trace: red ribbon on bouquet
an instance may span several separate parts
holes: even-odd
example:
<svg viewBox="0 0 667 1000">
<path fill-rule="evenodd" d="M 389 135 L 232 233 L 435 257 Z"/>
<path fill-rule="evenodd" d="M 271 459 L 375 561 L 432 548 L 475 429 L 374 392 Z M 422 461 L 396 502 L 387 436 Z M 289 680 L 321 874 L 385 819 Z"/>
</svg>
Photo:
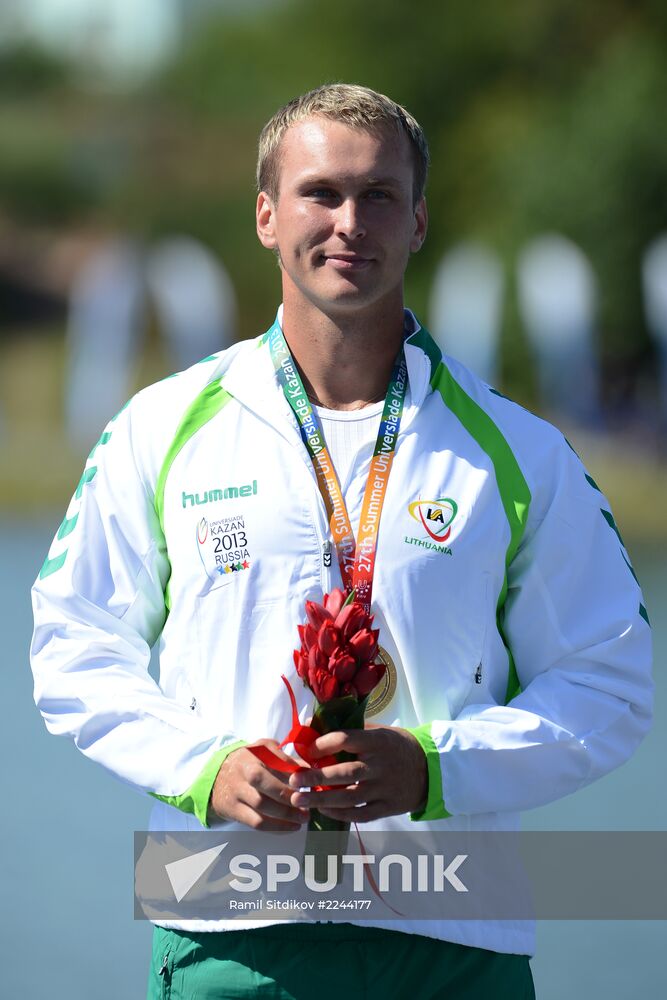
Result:
<svg viewBox="0 0 667 1000">
<path fill-rule="evenodd" d="M 312 727 L 303 725 L 300 721 L 294 691 L 285 675 L 280 675 L 287 689 L 292 709 L 292 726 L 286 737 L 280 742 L 279 747 L 292 743 L 300 757 L 306 761 L 312 766 L 324 767 L 338 763 L 337 758 L 333 755 L 318 757 L 313 754 L 311 747 L 315 740 L 322 734 Z M 246 747 L 266 766 L 283 773 L 297 773 L 308 769 L 294 761 L 287 761 L 280 757 L 265 745 Z M 327 790 L 336 786 L 318 786 L 313 790 L 318 791 Z"/>
</svg>

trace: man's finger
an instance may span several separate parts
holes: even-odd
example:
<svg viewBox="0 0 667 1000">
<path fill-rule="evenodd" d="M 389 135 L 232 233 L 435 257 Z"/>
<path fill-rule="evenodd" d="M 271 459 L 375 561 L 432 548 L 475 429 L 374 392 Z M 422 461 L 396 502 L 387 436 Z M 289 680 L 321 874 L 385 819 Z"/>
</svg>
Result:
<svg viewBox="0 0 667 1000">
<path fill-rule="evenodd" d="M 287 799 L 263 794 L 256 788 L 249 787 L 239 796 L 239 802 L 263 817 L 268 817 L 292 823 L 299 827 L 310 818 L 308 809 L 292 804 L 289 799 L 289 789 Z"/>
<path fill-rule="evenodd" d="M 355 785 L 339 788 L 331 788 L 320 791 L 300 792 L 294 792 L 290 800 L 293 806 L 303 808 L 316 808 L 321 811 L 332 807 L 339 808 L 355 807 L 367 801 L 369 793 L 366 785 Z"/>
<path fill-rule="evenodd" d="M 291 802 L 293 790 L 287 783 L 284 775 L 278 776 L 266 768 L 262 768 L 261 772 L 239 792 L 239 799 L 255 810 L 265 815 L 301 823 L 309 817 L 307 809 L 297 809 Z"/>
<path fill-rule="evenodd" d="M 383 818 L 392 814 L 390 809 L 385 802 L 378 800 L 378 801 L 357 806 L 341 808 L 331 807 L 320 807 L 319 810 L 323 815 L 329 818 L 349 823 L 362 823 Z"/>
<path fill-rule="evenodd" d="M 263 814 L 242 803 L 239 803 L 236 821 L 244 824 L 252 829 L 273 832 L 294 832 L 302 828 L 303 821 L 296 822 L 291 819 Z M 306 812 L 306 819 L 309 814 Z"/>
<path fill-rule="evenodd" d="M 317 738 L 310 747 L 316 757 L 324 756 L 328 754 L 335 754 L 342 751 L 359 754 L 373 752 L 381 745 L 383 730 L 379 729 L 372 730 L 342 730 L 329 733 Z"/>
<path fill-rule="evenodd" d="M 288 784 L 291 789 L 308 788 L 324 785 L 349 785 L 368 780 L 372 777 L 372 770 L 365 761 L 357 759 L 339 764 L 330 765 L 322 768 L 313 768 L 301 771 L 290 776 Z"/>
</svg>

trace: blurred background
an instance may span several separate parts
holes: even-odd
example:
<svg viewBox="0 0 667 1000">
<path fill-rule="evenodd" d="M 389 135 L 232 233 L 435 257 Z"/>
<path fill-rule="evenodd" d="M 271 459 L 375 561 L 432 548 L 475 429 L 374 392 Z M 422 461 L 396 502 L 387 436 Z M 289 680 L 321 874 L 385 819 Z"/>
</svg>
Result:
<svg viewBox="0 0 667 1000">
<path fill-rule="evenodd" d="M 46 734 L 32 703 L 27 653 L 31 624 L 28 594 L 86 458 L 107 420 L 135 390 L 235 341 L 262 333 L 272 321 L 280 292 L 275 260 L 257 244 L 254 227 L 254 173 L 257 133 L 276 108 L 297 94 L 326 81 L 359 82 L 392 95 L 418 118 L 431 142 L 430 235 L 409 269 L 406 299 L 441 344 L 506 394 L 560 425 L 608 495 L 644 589 L 654 628 L 659 699 L 655 729 L 630 764 L 589 789 L 526 817 L 526 827 L 550 829 L 666 829 L 664 672 L 667 632 L 659 611 L 667 593 L 667 179 L 667 6 L 663 0 L 508 0 L 338 1 L 334 6 L 287 0 L 0 0 L 0 584 L 5 634 L 2 749 L 6 812 L 0 837 L 2 996 L 114 999 L 144 996 L 151 933 L 132 919 L 132 830 L 145 828 L 149 804 Z M 542 923 L 534 969 L 540 999 L 660 995 L 665 990 L 664 923 Z"/>
</svg>

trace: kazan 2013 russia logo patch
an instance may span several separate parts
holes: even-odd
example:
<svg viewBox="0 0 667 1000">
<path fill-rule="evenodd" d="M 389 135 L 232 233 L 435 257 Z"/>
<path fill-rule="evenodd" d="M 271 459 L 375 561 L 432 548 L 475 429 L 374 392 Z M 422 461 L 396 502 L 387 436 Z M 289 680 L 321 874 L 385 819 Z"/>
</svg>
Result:
<svg viewBox="0 0 667 1000">
<path fill-rule="evenodd" d="M 453 551 L 445 544 L 450 537 L 453 523 L 458 513 L 458 505 L 452 498 L 442 497 L 437 499 L 427 500 L 420 498 L 408 504 L 408 511 L 411 517 L 420 524 L 427 537 L 416 538 L 405 536 L 404 542 L 433 550 L 450 555 Z"/>
<path fill-rule="evenodd" d="M 243 515 L 238 514 L 232 517 L 209 521 L 203 516 L 196 526 L 196 536 L 198 553 L 203 566 L 209 578 L 214 579 L 220 576 L 250 569 L 250 552 L 248 546 L 247 529 Z"/>
</svg>

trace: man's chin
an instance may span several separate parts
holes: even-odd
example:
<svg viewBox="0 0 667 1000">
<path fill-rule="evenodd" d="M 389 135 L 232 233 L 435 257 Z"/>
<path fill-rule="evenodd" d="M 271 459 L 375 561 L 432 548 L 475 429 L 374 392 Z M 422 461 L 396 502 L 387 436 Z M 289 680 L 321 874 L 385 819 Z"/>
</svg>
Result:
<svg viewBox="0 0 667 1000">
<path fill-rule="evenodd" d="M 353 315 L 372 307 L 377 300 L 376 296 L 353 289 L 346 292 L 342 292 L 325 298 L 320 298 L 316 303 L 323 312 L 328 315 Z"/>
<path fill-rule="evenodd" d="M 339 316 L 349 316 L 371 309 L 390 297 L 394 298 L 394 293 L 380 290 L 376 282 L 368 280 L 368 274 L 362 277 L 362 273 L 357 274 L 358 280 L 336 276 L 336 281 L 322 282 L 317 288 L 302 282 L 297 284 L 288 278 L 287 272 L 283 270 L 283 289 L 285 298 L 294 299 L 285 286 L 285 277 L 292 293 L 296 292 L 296 299 L 300 298 L 324 314 L 332 317 Z M 402 300 L 402 284 L 399 290 L 395 290 L 396 298 Z"/>
</svg>

